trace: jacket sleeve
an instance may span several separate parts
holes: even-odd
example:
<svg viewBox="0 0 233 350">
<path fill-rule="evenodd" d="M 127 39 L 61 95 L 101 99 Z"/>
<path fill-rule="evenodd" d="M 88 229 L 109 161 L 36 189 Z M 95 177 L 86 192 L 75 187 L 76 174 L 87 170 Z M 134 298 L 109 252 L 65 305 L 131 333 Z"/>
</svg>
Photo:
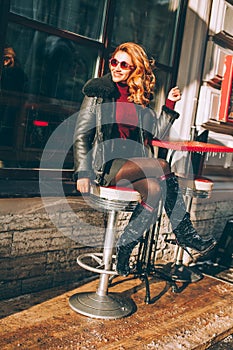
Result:
<svg viewBox="0 0 233 350">
<path fill-rule="evenodd" d="M 73 179 L 76 180 L 80 178 L 86 177 L 91 178 L 93 177 L 92 162 L 92 146 L 95 135 L 96 125 L 96 97 L 85 97 L 81 106 L 80 110 L 77 114 L 77 120 L 74 135 L 73 149 L 74 159 L 74 172 Z"/>
<path fill-rule="evenodd" d="M 165 105 L 162 108 L 162 110 L 160 116 L 155 121 L 153 130 L 152 135 L 152 137 L 158 139 L 162 140 L 166 136 L 175 120 L 179 118 L 179 113 L 169 108 Z"/>
</svg>

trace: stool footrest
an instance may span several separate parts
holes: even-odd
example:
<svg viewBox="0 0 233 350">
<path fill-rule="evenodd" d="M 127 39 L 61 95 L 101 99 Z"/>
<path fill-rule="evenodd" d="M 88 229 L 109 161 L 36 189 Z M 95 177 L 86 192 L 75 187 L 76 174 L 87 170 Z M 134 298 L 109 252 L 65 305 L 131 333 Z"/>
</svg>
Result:
<svg viewBox="0 0 233 350">
<path fill-rule="evenodd" d="M 104 267 L 103 258 L 102 260 L 103 254 L 104 253 L 84 253 L 86 254 L 82 254 L 77 257 L 77 263 L 83 268 L 93 272 L 101 274 L 118 275 L 116 271 L 110 270 L 106 270 Z M 83 261 L 88 258 L 94 260 L 99 265 L 96 267 L 92 266 L 85 262 Z M 111 256 L 115 259 L 116 257 L 115 255 Z"/>
</svg>

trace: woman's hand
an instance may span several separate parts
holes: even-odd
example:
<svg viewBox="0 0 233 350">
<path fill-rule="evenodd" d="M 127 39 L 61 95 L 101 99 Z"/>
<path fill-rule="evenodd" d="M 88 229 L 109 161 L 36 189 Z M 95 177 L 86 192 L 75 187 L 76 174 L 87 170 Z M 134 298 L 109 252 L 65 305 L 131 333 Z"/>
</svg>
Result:
<svg viewBox="0 0 233 350">
<path fill-rule="evenodd" d="M 88 193 L 90 189 L 90 179 L 88 178 L 80 178 L 82 179 L 78 179 L 76 184 L 77 188 L 78 191 L 82 193 Z"/>
<path fill-rule="evenodd" d="M 181 98 L 181 93 L 179 88 L 177 87 L 179 86 L 176 86 L 170 90 L 168 94 L 168 97 L 167 98 L 172 101 L 176 102 L 180 100 Z"/>
</svg>

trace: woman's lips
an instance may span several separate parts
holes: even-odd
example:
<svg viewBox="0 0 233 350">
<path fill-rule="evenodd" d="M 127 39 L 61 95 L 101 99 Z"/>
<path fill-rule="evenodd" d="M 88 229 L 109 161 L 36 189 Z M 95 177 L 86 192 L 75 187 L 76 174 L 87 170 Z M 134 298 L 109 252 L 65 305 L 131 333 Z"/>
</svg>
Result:
<svg viewBox="0 0 233 350">
<path fill-rule="evenodd" d="M 113 75 L 117 77 L 121 77 L 122 75 L 122 74 L 117 72 L 113 72 Z"/>
</svg>

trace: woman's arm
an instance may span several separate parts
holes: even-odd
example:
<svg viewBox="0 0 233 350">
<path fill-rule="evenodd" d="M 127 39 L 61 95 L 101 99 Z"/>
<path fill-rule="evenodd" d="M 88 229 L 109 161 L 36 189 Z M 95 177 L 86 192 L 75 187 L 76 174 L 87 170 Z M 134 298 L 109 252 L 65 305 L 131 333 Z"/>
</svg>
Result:
<svg viewBox="0 0 233 350">
<path fill-rule="evenodd" d="M 166 136 L 169 130 L 175 119 L 178 119 L 179 115 L 179 113 L 175 111 L 174 112 L 175 103 L 181 99 L 181 94 L 180 90 L 177 85 L 169 91 L 166 103 L 162 108 L 162 111 L 159 118 L 156 120 L 155 127 L 153 133 L 153 138 L 162 139 Z"/>
<path fill-rule="evenodd" d="M 74 180 L 78 180 L 77 183 L 77 189 L 83 191 L 81 192 L 86 192 L 86 189 L 89 188 L 89 183 L 88 179 L 92 177 L 93 173 L 92 166 L 92 145 L 94 138 L 95 134 L 96 122 L 96 115 L 95 111 L 96 103 L 96 97 L 85 97 L 80 109 L 80 110 L 77 114 L 77 119 L 74 137 L 73 154 L 74 152 Z"/>
<path fill-rule="evenodd" d="M 82 193 L 88 193 L 90 189 L 90 178 L 81 178 L 76 181 L 76 187 L 77 191 L 81 192 Z"/>
<path fill-rule="evenodd" d="M 176 86 L 170 90 L 168 94 L 167 99 L 174 102 L 178 102 L 181 98 L 181 94 L 180 90 L 178 86 Z"/>
<path fill-rule="evenodd" d="M 175 107 L 176 102 L 180 100 L 181 98 L 181 93 L 178 87 L 179 86 L 177 86 L 173 88 L 169 91 L 165 104 L 169 109 L 174 109 Z"/>
</svg>

